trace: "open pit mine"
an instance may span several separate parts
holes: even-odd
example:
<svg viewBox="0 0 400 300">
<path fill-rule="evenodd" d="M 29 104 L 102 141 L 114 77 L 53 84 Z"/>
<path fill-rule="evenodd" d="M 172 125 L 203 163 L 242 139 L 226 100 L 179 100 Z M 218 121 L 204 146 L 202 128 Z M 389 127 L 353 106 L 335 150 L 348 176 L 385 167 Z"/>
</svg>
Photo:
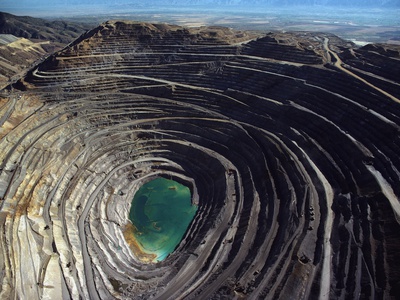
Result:
<svg viewBox="0 0 400 300">
<path fill-rule="evenodd" d="M 394 299 L 400 295 L 400 137 L 400 64 L 399 47 L 384 45 L 358 47 L 333 35 L 321 33 L 258 33 L 219 27 L 185 28 L 173 25 L 109 21 L 84 34 L 62 50 L 49 57 L 2 91 L 0 101 L 0 281 L 0 299 L 367 299 Z"/>
</svg>

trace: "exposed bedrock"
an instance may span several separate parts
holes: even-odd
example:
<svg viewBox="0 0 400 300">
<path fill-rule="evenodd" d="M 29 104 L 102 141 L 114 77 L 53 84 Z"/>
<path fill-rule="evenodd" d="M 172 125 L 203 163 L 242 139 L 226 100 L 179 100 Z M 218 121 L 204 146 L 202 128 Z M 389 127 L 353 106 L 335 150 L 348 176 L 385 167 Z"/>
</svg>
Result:
<svg viewBox="0 0 400 300">
<path fill-rule="evenodd" d="M 242 299 L 310 299 L 393 298 L 400 293 L 400 218 L 399 77 L 394 74 L 400 70 L 399 51 L 378 46 L 353 49 L 351 44 L 326 34 L 295 33 L 258 35 L 221 28 L 183 28 L 176 26 L 127 22 L 107 22 L 87 33 L 62 51 L 52 56 L 3 93 L 0 103 L 1 116 L 0 147 L 1 246 L 0 257 L 1 299 Z M 135 252 L 129 212 L 134 194 L 145 183 L 157 177 L 171 178 L 188 186 L 198 210 L 183 239 L 175 251 L 162 262 L 146 263 Z"/>
</svg>

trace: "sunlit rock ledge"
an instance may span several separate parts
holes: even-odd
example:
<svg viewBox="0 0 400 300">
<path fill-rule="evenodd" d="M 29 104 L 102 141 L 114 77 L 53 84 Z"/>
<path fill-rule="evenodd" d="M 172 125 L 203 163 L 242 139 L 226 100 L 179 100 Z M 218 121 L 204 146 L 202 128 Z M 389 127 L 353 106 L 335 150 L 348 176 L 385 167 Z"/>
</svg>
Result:
<svg viewBox="0 0 400 300">
<path fill-rule="evenodd" d="M 383 45 L 369 45 L 359 48 L 332 35 L 321 33 L 266 33 L 242 32 L 220 27 L 185 28 L 171 25 L 116 21 L 103 23 L 33 69 L 23 78 L 3 91 L 0 100 L 0 195 L 1 199 L 0 230 L 1 299 L 266 299 L 389 298 L 399 296 L 400 284 L 398 252 L 400 248 L 399 205 L 400 186 L 399 129 L 400 68 L 398 47 Z M 157 177 L 172 179 L 188 186 L 198 210 L 182 241 L 171 255 L 160 263 L 150 263 L 134 251 L 129 212 L 134 195 L 143 184 Z"/>
</svg>

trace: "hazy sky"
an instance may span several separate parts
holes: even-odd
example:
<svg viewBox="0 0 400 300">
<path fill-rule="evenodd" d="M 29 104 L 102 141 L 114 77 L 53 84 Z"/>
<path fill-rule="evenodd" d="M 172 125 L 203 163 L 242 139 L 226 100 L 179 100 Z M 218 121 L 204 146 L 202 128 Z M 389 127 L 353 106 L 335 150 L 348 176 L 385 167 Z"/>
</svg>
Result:
<svg viewBox="0 0 400 300">
<path fill-rule="evenodd" d="M 230 5 L 235 5 L 239 4 L 248 5 L 272 5 L 276 6 L 299 5 L 330 5 L 353 6 L 400 6 L 400 0 L 149 0 L 145 1 L 135 0 L 0 0 L 0 9 L 7 7 L 17 7 L 21 8 L 26 7 L 40 7 L 47 6 L 49 7 L 63 5 L 94 5 L 99 4 L 111 6 L 117 4 L 117 5 L 130 4 L 144 7 L 148 5 L 156 5 L 158 4 L 174 6 L 181 5 L 205 5 L 209 4 Z"/>
</svg>

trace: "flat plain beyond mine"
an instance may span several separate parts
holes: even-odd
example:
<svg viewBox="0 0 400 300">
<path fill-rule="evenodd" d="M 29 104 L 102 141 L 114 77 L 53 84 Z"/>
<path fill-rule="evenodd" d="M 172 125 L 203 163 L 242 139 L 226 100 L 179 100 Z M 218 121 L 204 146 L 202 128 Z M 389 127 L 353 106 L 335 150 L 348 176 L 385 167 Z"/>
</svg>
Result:
<svg viewBox="0 0 400 300">
<path fill-rule="evenodd" d="M 117 21 L 109 21 L 87 32 L 65 48 L 49 57 L 3 91 L 0 98 L 0 263 L 1 299 L 354 299 L 361 298 L 394 299 L 400 295 L 400 155 L 400 63 L 399 46 L 381 44 L 358 47 L 333 35 L 307 32 L 262 34 L 219 27 L 186 28 L 172 25 Z M 135 254 L 134 228 L 129 218 L 132 199 L 141 186 L 158 177 L 170 179 L 189 187 L 197 212 L 177 248 L 163 262 L 151 263 Z"/>
</svg>

